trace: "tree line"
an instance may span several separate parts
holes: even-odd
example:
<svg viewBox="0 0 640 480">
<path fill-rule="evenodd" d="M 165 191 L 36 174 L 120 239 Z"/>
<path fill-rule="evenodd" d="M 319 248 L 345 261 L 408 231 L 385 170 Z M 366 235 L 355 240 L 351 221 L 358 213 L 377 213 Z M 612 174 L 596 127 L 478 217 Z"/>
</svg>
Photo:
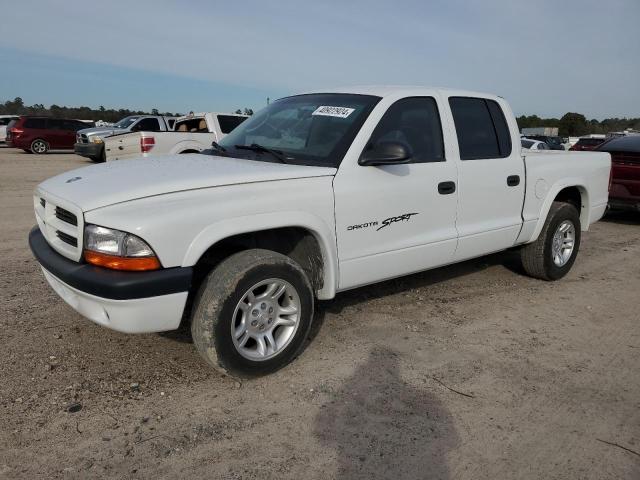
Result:
<svg viewBox="0 0 640 480">
<path fill-rule="evenodd" d="M 601 121 L 594 119 L 588 120 L 584 115 L 572 112 L 568 112 L 560 118 L 541 118 L 536 115 L 516 117 L 519 129 L 533 127 L 559 127 L 559 136 L 567 137 L 570 136 L 580 136 L 590 134 L 604 134 L 615 131 L 622 131 L 626 129 L 640 130 L 640 118 L 608 118 Z"/>
<path fill-rule="evenodd" d="M 25 105 L 21 96 L 14 99 L 0 103 L 0 114 L 5 115 L 36 115 L 49 116 L 57 118 L 68 118 L 93 121 L 102 120 L 108 122 L 116 122 L 127 116 L 134 115 L 150 115 L 179 116 L 184 115 L 180 113 L 162 112 L 155 108 L 148 112 L 140 110 L 133 110 L 122 108 L 118 109 L 106 108 L 100 105 L 97 109 L 85 106 L 75 107 L 69 107 L 53 104 L 47 107 L 42 104 Z M 245 108 L 243 111 L 239 109 L 235 113 L 244 113 L 248 115 L 254 114 L 251 109 Z"/>
</svg>

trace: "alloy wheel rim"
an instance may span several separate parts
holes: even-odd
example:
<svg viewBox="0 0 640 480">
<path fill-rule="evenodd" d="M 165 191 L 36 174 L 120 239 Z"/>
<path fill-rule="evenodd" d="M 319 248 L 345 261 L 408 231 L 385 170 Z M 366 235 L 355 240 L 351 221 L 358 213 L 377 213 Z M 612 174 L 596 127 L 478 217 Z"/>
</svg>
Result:
<svg viewBox="0 0 640 480">
<path fill-rule="evenodd" d="M 36 152 L 40 153 L 44 152 L 46 147 L 45 146 L 44 142 L 40 141 L 38 141 L 34 143 L 34 148 L 36 151 Z"/>
<path fill-rule="evenodd" d="M 299 325 L 301 308 L 300 297 L 296 289 L 287 281 L 275 278 L 271 278 L 257 283 L 246 291 L 234 310 L 231 332 L 233 343 L 239 354 L 245 358 L 254 361 L 263 361 L 271 359 L 281 353 L 289 344 L 295 335 Z"/>
<path fill-rule="evenodd" d="M 573 253 L 575 245 L 575 228 L 572 222 L 568 220 L 564 220 L 558 227 L 553 235 L 551 251 L 552 260 L 557 267 L 562 267 L 567 264 Z"/>
</svg>

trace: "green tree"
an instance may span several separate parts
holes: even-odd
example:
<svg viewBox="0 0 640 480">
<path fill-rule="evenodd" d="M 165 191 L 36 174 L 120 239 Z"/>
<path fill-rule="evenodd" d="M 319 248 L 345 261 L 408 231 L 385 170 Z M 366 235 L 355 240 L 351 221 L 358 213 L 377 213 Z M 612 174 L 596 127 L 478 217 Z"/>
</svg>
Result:
<svg viewBox="0 0 640 480">
<path fill-rule="evenodd" d="M 560 119 L 558 124 L 559 130 L 559 135 L 564 136 L 581 136 L 590 133 L 590 127 L 587 123 L 586 117 L 583 115 L 578 113 L 568 112 Z"/>
</svg>

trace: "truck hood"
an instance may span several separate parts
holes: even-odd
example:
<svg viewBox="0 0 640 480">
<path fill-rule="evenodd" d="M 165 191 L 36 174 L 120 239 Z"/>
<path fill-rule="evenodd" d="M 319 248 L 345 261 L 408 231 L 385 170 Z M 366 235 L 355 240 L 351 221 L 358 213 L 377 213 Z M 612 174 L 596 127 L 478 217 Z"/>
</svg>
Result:
<svg viewBox="0 0 640 480">
<path fill-rule="evenodd" d="M 84 134 L 88 136 L 94 136 L 105 137 L 117 133 L 121 133 L 125 131 L 124 129 L 120 129 L 112 127 L 92 127 L 90 128 L 82 129 L 77 132 L 79 134 Z"/>
<path fill-rule="evenodd" d="M 335 175 L 336 168 L 292 165 L 198 154 L 184 154 L 178 155 L 151 157 L 130 160 L 114 161 L 73 170 L 51 178 L 41 183 L 37 188 L 74 204 L 85 212 L 106 206 L 152 196 L 190 190 L 249 183 Z"/>
</svg>

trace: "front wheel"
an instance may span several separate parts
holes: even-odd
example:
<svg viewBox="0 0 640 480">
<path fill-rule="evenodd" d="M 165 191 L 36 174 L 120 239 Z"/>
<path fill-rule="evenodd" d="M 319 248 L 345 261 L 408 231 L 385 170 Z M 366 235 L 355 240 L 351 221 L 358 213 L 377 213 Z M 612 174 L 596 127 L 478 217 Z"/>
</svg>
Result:
<svg viewBox="0 0 640 480">
<path fill-rule="evenodd" d="M 545 280 L 556 280 L 565 276 L 571 268 L 576 258 L 580 246 L 581 234 L 580 218 L 576 207 L 570 204 L 561 202 L 553 202 L 542 230 L 538 238 L 535 242 L 524 246 L 521 250 L 521 260 L 526 273 L 533 277 Z"/>
<path fill-rule="evenodd" d="M 49 148 L 49 147 L 48 143 L 41 139 L 35 139 L 31 144 L 30 148 L 31 152 L 35 153 L 36 154 L 44 154 L 48 152 Z"/>
<path fill-rule="evenodd" d="M 196 299 L 191 328 L 194 344 L 199 352 L 210 365 L 232 375 L 242 377 L 253 377 L 271 373 L 287 365 L 303 350 L 312 322 L 314 297 L 310 283 L 302 268 L 290 258 L 269 250 L 251 249 L 233 255 L 223 261 L 210 273 L 201 286 Z"/>
</svg>

